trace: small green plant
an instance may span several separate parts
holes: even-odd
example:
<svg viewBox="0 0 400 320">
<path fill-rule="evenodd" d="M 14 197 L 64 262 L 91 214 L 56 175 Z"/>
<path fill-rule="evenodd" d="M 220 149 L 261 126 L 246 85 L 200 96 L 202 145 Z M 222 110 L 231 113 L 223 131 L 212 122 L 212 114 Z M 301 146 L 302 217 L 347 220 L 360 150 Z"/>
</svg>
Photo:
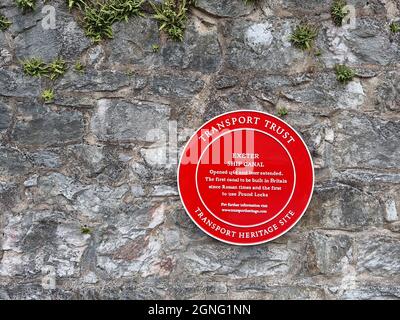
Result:
<svg viewBox="0 0 400 320">
<path fill-rule="evenodd" d="M 303 50 L 308 50 L 312 48 L 314 41 L 318 34 L 317 28 L 314 27 L 308 24 L 301 24 L 297 26 L 293 32 L 290 37 L 290 41 L 297 47 Z"/>
<path fill-rule="evenodd" d="M 32 58 L 22 62 L 23 66 L 23 70 L 25 74 L 34 77 L 40 77 L 44 75 L 47 75 L 49 70 L 48 66 L 40 59 L 38 58 Z"/>
<path fill-rule="evenodd" d="M 74 1 L 70 0 L 69 6 L 70 8 L 77 7 L 83 11 L 83 23 L 86 35 L 92 39 L 95 43 L 99 42 L 103 39 L 109 38 L 109 39 L 113 38 L 113 34 L 112 25 L 117 22 L 122 21 L 128 21 L 129 17 L 143 15 L 141 7 L 145 0 L 106 0 L 94 2 Z"/>
<path fill-rule="evenodd" d="M 28 11 L 33 11 L 35 8 L 36 4 L 36 0 L 15 0 L 17 6 L 25 12 Z"/>
<path fill-rule="evenodd" d="M 353 70 L 345 65 L 341 64 L 335 66 L 335 70 L 337 79 L 339 82 L 346 83 L 350 81 L 354 78 L 355 74 Z"/>
<path fill-rule="evenodd" d="M 53 102 L 55 96 L 54 94 L 54 90 L 52 89 L 47 89 L 43 91 L 41 96 L 45 103 L 49 103 Z"/>
<path fill-rule="evenodd" d="M 69 0 L 65 1 L 67 2 L 68 7 L 70 10 L 75 7 L 76 7 L 80 9 L 84 8 L 86 4 L 84 0 Z"/>
<path fill-rule="evenodd" d="M 55 80 L 66 72 L 67 68 L 67 64 L 63 59 L 59 58 L 56 59 L 49 64 L 46 64 L 42 59 L 38 58 L 32 58 L 22 62 L 24 73 L 30 76 L 35 77 L 39 77 L 44 76 L 48 77 L 52 80 Z"/>
<path fill-rule="evenodd" d="M 335 0 L 332 5 L 331 8 L 331 16 L 333 21 L 335 25 L 340 26 L 342 26 L 343 20 L 348 13 L 348 11 L 344 8 L 347 6 L 347 2 L 344 0 Z"/>
<path fill-rule="evenodd" d="M 284 107 L 279 107 L 281 108 L 278 108 L 277 112 L 279 117 L 283 117 L 287 115 L 288 114 L 288 110 Z"/>
<path fill-rule="evenodd" d="M 159 52 L 160 48 L 161 47 L 157 44 L 153 44 L 152 47 L 152 51 L 155 53 Z"/>
<path fill-rule="evenodd" d="M 108 15 L 102 14 L 102 10 L 94 7 L 89 6 L 85 8 L 83 22 L 84 20 L 84 26 L 86 35 L 90 38 L 96 43 L 100 41 L 105 38 L 113 38 L 112 24 L 108 17 Z"/>
<path fill-rule="evenodd" d="M 245 3 L 247 5 L 255 3 L 257 0 L 243 0 Z"/>
<path fill-rule="evenodd" d="M 84 73 L 85 69 L 85 66 L 79 61 L 78 60 L 75 64 L 74 68 L 75 70 L 76 71 L 80 73 Z"/>
<path fill-rule="evenodd" d="M 67 67 L 66 62 L 62 59 L 61 58 L 57 58 L 53 62 L 52 61 L 48 67 L 49 71 L 49 78 L 52 80 L 54 80 L 66 73 Z"/>
<path fill-rule="evenodd" d="M 5 31 L 9 28 L 12 23 L 7 19 L 4 15 L 0 14 L 0 30 L 4 32 Z"/>
<path fill-rule="evenodd" d="M 160 31 L 164 31 L 170 38 L 176 41 L 183 41 L 185 29 L 186 29 L 187 13 L 189 6 L 193 1 L 182 0 L 178 1 L 172 0 L 164 0 L 163 4 L 157 5 L 153 4 L 155 3 L 150 2 L 155 12 L 154 17 L 158 22 Z"/>
<path fill-rule="evenodd" d="M 319 57 L 322 55 L 322 51 L 320 49 L 316 49 L 314 52 L 314 56 Z"/>
<path fill-rule="evenodd" d="M 400 23 L 394 22 L 392 22 L 389 27 L 391 32 L 395 34 L 396 33 L 400 32 Z"/>
<path fill-rule="evenodd" d="M 81 227 L 81 233 L 87 235 L 87 234 L 91 234 L 91 229 L 85 225 L 86 226 Z"/>
</svg>

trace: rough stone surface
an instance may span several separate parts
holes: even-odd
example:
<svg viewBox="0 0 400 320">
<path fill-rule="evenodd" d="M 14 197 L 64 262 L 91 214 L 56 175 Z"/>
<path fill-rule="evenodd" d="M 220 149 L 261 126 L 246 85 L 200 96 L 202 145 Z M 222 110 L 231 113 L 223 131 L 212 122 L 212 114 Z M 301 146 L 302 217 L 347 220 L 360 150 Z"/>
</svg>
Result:
<svg viewBox="0 0 400 320">
<path fill-rule="evenodd" d="M 374 237 L 365 237 L 360 239 L 357 244 L 357 249 L 359 253 L 359 257 L 357 263 L 357 269 L 361 272 L 369 273 L 380 276 L 391 275 L 397 275 L 400 269 L 400 254 L 399 239 L 388 235 L 378 235 Z"/>
<path fill-rule="evenodd" d="M 5 147 L 0 147 L 0 172 L 1 176 L 8 176 L 12 177 L 16 176 L 21 175 L 27 172 L 32 166 L 28 159 L 22 152 L 18 150 Z"/>
<path fill-rule="evenodd" d="M 221 17 L 231 17 L 231 18 L 250 14 L 254 6 L 244 4 L 246 3 L 240 2 L 242 1 L 234 2 L 227 0 L 200 0 L 196 2 L 196 7 L 203 10 L 212 15 L 215 15 Z"/>
<path fill-rule="evenodd" d="M 168 127 L 169 107 L 165 105 L 159 105 L 139 102 L 133 103 L 122 101 L 102 99 L 99 100 L 92 119 L 91 126 L 92 131 L 100 140 L 113 141 L 139 140 L 142 141 L 157 141 L 159 137 Z"/>
<path fill-rule="evenodd" d="M 373 64 L 386 65 L 392 62 L 398 61 L 400 54 L 400 49 L 399 44 L 395 41 L 392 42 L 388 36 L 389 30 L 377 20 L 370 18 L 362 18 L 357 20 L 357 27 L 351 31 L 349 37 L 347 37 L 346 45 L 351 48 L 351 51 L 358 60 L 359 62 Z"/>
<path fill-rule="evenodd" d="M 313 199 L 309 209 L 308 217 L 304 217 L 304 223 L 308 225 L 318 225 L 329 228 L 336 229 L 361 229 L 373 226 L 383 225 L 383 215 L 384 209 L 379 201 L 366 190 L 357 186 L 348 185 L 336 182 L 326 182 L 322 185 L 316 185 Z"/>
<path fill-rule="evenodd" d="M 79 76 L 80 73 L 70 72 L 63 78 L 62 78 L 57 86 L 57 89 L 65 91 L 81 92 L 88 93 L 96 91 L 116 91 L 123 88 L 132 86 L 132 79 L 128 74 L 116 71 L 100 71 L 92 70 Z"/>
<path fill-rule="evenodd" d="M 306 267 L 308 273 L 317 275 L 320 274 L 330 275 L 341 274 L 345 272 L 347 266 L 353 262 L 352 241 L 351 237 L 347 235 L 335 235 L 318 232 L 314 232 L 309 235 L 307 247 L 307 260 Z"/>
<path fill-rule="evenodd" d="M 0 101 L 0 134 L 4 132 L 10 125 L 12 117 L 12 113 L 11 108 L 7 105 Z"/>
<path fill-rule="evenodd" d="M 224 33 L 230 40 L 227 49 L 227 62 L 232 69 L 247 70 L 265 70 L 269 73 L 278 71 L 302 69 L 306 60 L 305 54 L 299 50 L 295 49 L 290 43 L 290 34 L 295 25 L 294 21 L 281 19 L 272 21 L 270 19 L 257 22 L 250 21 L 234 20 L 226 23 Z"/>
<path fill-rule="evenodd" d="M 5 32 L 0 32 L 0 299 L 396 299 L 400 299 L 400 73 L 400 36 L 391 34 L 387 25 L 400 16 L 400 3 L 394 0 L 355 0 L 356 28 L 336 27 L 330 19 L 330 0 L 261 0 L 249 5 L 240 0 L 198 0 L 195 8 L 188 13 L 188 24 L 183 42 L 174 42 L 158 32 L 159 25 L 150 18 L 135 18 L 113 25 L 114 38 L 94 44 L 86 38 L 75 13 L 70 13 L 64 1 L 50 1 L 56 12 L 55 29 L 45 29 L 44 1 L 38 0 L 36 11 L 23 15 L 12 0 L 0 2 L 0 9 L 14 24 Z M 176 173 L 178 154 L 192 133 L 204 122 L 224 112 L 242 109 L 258 110 L 276 114 L 281 106 L 289 110 L 285 120 L 301 134 L 312 155 L 315 169 L 315 189 L 309 208 L 295 228 L 273 242 L 253 247 L 228 246 L 207 236 L 193 224 L 186 214 L 178 196 Z M 68 61 L 69 71 L 57 80 L 29 77 L 23 74 L 19 60 L 38 56 L 47 62 L 59 56 Z M 290 33 L 303 20 L 319 27 L 314 51 L 301 51 L 290 44 Z M 337 82 L 334 69 L 336 63 L 346 63 L 356 71 L 356 78 L 345 84 Z M 55 88 L 55 101 L 44 105 L 40 93 L 46 88 Z M 73 69 L 79 59 L 86 67 L 82 73 Z"/>
<path fill-rule="evenodd" d="M 167 75 L 159 75 L 155 76 L 152 80 L 151 89 L 155 94 L 162 96 L 176 98 L 189 98 L 196 94 L 200 92 L 204 85 L 204 81 L 200 79 L 185 76 L 175 75 L 165 74 Z"/>
<path fill-rule="evenodd" d="M 199 71 L 206 74 L 217 71 L 222 61 L 221 55 L 222 54 L 218 37 L 217 27 L 214 25 L 208 25 L 200 20 L 195 20 L 195 23 L 189 24 L 183 43 L 169 42 L 161 49 L 162 63 L 158 63 L 162 66 L 174 67 L 185 70 Z"/>
<path fill-rule="evenodd" d="M 40 93 L 40 82 L 36 79 L 26 78 L 20 70 L 17 71 L 12 69 L 0 68 L 0 95 L 8 97 L 37 97 Z"/>
<path fill-rule="evenodd" d="M 70 142 L 78 141 L 82 138 L 83 132 L 83 122 L 82 115 L 74 111 L 63 110 L 59 112 L 52 111 L 45 107 L 33 104 L 27 103 L 29 104 L 22 103 L 19 109 L 18 115 L 18 119 L 13 132 L 13 139 L 19 144 L 23 146 L 43 146 L 67 143 Z"/>
<path fill-rule="evenodd" d="M 385 78 L 383 82 L 378 86 L 376 91 L 377 97 L 377 103 L 383 107 L 387 110 L 392 111 L 399 111 L 400 105 L 399 95 L 400 89 L 400 73 L 397 71 L 392 71 L 385 74 Z"/>
<path fill-rule="evenodd" d="M 400 137 L 400 121 L 393 119 L 385 120 L 378 118 L 364 115 L 356 117 L 351 113 L 343 113 L 335 119 L 337 119 L 337 128 L 333 158 L 339 167 L 363 167 L 389 169 L 391 168 L 396 169 L 398 166 L 398 160 L 400 156 L 400 148 L 392 141 L 399 141 Z"/>
<path fill-rule="evenodd" d="M 105 45 L 110 52 L 109 63 L 130 64 L 144 65 L 150 67 L 154 64 L 157 59 L 157 54 L 153 52 L 153 45 L 158 45 L 160 40 L 159 39 L 158 27 L 155 21 L 141 17 L 133 19 L 132 23 L 136 26 L 132 29 L 131 25 L 124 23 L 119 23 L 114 26 L 114 31 L 115 37 Z"/>
<path fill-rule="evenodd" d="M 40 55 L 46 61 L 50 61 L 60 56 L 72 59 L 76 58 L 82 51 L 88 48 L 91 41 L 84 36 L 84 32 L 70 14 L 65 11 L 65 6 L 59 2 L 52 5 L 55 9 L 56 21 L 54 28 L 49 25 L 49 22 L 46 18 L 46 12 L 42 13 L 41 10 L 37 10 L 27 19 L 20 14 L 16 15 L 11 31 L 16 31 L 17 35 L 15 39 L 16 57 L 21 60 Z"/>
</svg>

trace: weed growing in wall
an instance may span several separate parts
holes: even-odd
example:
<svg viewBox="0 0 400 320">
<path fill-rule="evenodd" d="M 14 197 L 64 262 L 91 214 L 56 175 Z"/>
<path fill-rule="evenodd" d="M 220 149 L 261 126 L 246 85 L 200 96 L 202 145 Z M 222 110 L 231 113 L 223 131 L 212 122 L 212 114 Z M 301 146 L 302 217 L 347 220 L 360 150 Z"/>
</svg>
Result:
<svg viewBox="0 0 400 320">
<path fill-rule="evenodd" d="M 91 229 L 85 225 L 86 226 L 82 226 L 81 229 L 81 233 L 87 235 L 87 234 L 91 234 Z"/>
<path fill-rule="evenodd" d="M 44 102 L 46 103 L 50 103 L 54 101 L 55 93 L 54 95 L 54 90 L 52 89 L 47 89 L 43 91 L 41 96 Z"/>
<path fill-rule="evenodd" d="M 40 77 L 48 74 L 49 69 L 48 68 L 48 67 L 44 61 L 39 58 L 32 58 L 22 62 L 24 74 L 34 77 Z"/>
<path fill-rule="evenodd" d="M 70 10 L 75 7 L 80 8 L 78 9 L 83 9 L 86 5 L 85 0 L 67 0 L 67 5 Z"/>
<path fill-rule="evenodd" d="M 315 57 L 319 57 L 322 56 L 322 51 L 319 49 L 315 49 L 314 51 L 314 55 Z"/>
<path fill-rule="evenodd" d="M 346 83 L 350 81 L 354 78 L 355 74 L 353 70 L 349 67 L 345 65 L 341 64 L 335 66 L 335 70 L 337 79 L 339 82 Z"/>
<path fill-rule="evenodd" d="M 81 12 L 82 18 L 81 18 L 85 33 L 88 37 L 92 39 L 95 43 L 107 38 L 113 38 L 113 32 L 112 27 L 114 23 L 121 21 L 128 21 L 130 17 L 143 15 L 141 7 L 145 0 L 100 0 L 95 2 L 82 0 L 67 0 L 67 4 L 70 9 L 76 8 Z"/>
<path fill-rule="evenodd" d="M 127 21 L 131 16 L 143 16 L 142 7 L 144 0 L 100 0 L 96 2 L 88 0 L 66 0 L 69 9 L 76 9 L 81 12 L 81 18 L 83 27 L 87 36 L 91 38 L 94 42 L 98 42 L 104 39 L 113 38 L 113 34 L 112 25 L 119 21 Z M 160 30 L 166 32 L 169 37 L 174 40 L 182 42 L 187 20 L 187 13 L 189 6 L 195 3 L 195 0 L 165 0 L 160 4 L 155 4 L 149 1 L 154 11 L 154 18 L 159 22 Z"/>
<path fill-rule="evenodd" d="M 49 78 L 52 80 L 54 80 L 63 75 L 64 75 L 67 70 L 67 66 L 65 61 L 59 57 L 52 62 L 50 63 L 49 68 Z"/>
<path fill-rule="evenodd" d="M 278 107 L 277 113 L 279 117 L 283 117 L 287 115 L 288 114 L 288 110 L 284 107 L 280 107 L 279 109 Z"/>
<path fill-rule="evenodd" d="M 32 11 L 35 9 L 36 4 L 36 0 L 15 0 L 16 4 L 19 8 L 23 10 L 23 12 Z"/>
<path fill-rule="evenodd" d="M 290 37 L 290 41 L 297 47 L 303 50 L 308 50 L 312 48 L 314 41 L 318 34 L 318 32 L 317 28 L 312 26 L 308 24 L 301 24 L 297 26 L 293 32 Z"/>
<path fill-rule="evenodd" d="M 58 77 L 63 75 L 67 70 L 67 64 L 63 59 L 59 58 L 56 59 L 49 64 L 46 64 L 42 59 L 38 58 L 32 58 L 26 60 L 22 62 L 23 69 L 25 74 L 34 77 L 38 77 L 45 76 L 53 80 L 57 79 Z"/>
<path fill-rule="evenodd" d="M 41 58 L 31 58 L 21 62 L 22 64 L 23 70 L 26 75 L 39 78 L 43 76 L 49 78 L 53 81 L 66 73 L 67 69 L 67 63 L 61 58 L 57 58 L 47 65 Z M 54 89 L 47 89 L 42 92 L 41 97 L 45 103 L 51 103 L 54 99 Z"/>
<path fill-rule="evenodd" d="M 9 28 L 12 23 L 7 19 L 4 15 L 0 14 L 0 30 L 4 32 L 5 31 Z"/>
<path fill-rule="evenodd" d="M 332 5 L 331 8 L 331 16 L 334 23 L 334 24 L 338 26 L 342 26 L 343 20 L 347 14 L 348 12 L 345 8 L 347 4 L 345 0 L 335 0 Z"/>
<path fill-rule="evenodd" d="M 394 22 L 392 22 L 389 26 L 391 32 L 395 34 L 395 33 L 399 33 L 400 31 L 400 23 Z"/>
<path fill-rule="evenodd" d="M 157 5 L 151 2 L 150 2 L 155 12 L 154 17 L 159 23 L 159 30 L 164 32 L 172 39 L 176 41 L 183 41 L 184 33 L 186 28 L 187 18 L 187 12 L 190 5 L 194 3 L 194 1 L 186 0 L 175 1 L 173 0 L 164 0 L 163 4 Z"/>
<path fill-rule="evenodd" d="M 85 66 L 79 61 L 78 60 L 75 64 L 74 68 L 76 72 L 81 73 L 81 74 L 84 73 L 85 69 Z"/>
</svg>

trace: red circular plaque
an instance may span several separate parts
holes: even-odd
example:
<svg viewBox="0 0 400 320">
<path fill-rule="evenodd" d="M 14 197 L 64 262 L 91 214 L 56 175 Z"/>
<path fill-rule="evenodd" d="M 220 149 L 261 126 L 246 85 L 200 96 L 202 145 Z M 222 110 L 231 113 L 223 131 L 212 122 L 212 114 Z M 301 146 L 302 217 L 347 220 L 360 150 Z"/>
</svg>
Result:
<svg viewBox="0 0 400 320">
<path fill-rule="evenodd" d="M 207 122 L 191 137 L 182 154 L 178 170 L 178 187 L 181 198 L 187 212 L 196 225 L 209 235 L 223 242 L 238 245 L 251 245 L 260 244 L 275 239 L 293 227 L 304 213 L 311 199 L 314 182 L 314 174 L 311 156 L 304 142 L 294 129 L 277 117 L 259 111 L 241 110 L 223 114 Z"/>
</svg>

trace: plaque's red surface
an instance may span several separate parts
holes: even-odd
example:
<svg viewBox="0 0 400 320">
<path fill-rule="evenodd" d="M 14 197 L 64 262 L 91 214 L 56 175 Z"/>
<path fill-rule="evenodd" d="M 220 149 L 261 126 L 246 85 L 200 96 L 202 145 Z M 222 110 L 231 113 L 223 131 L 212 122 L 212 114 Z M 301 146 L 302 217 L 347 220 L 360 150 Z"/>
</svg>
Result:
<svg viewBox="0 0 400 320">
<path fill-rule="evenodd" d="M 296 224 L 306 210 L 312 195 L 314 179 L 312 160 L 305 144 L 296 131 L 279 118 L 262 112 L 242 110 L 224 114 L 213 119 L 202 126 L 191 138 L 183 151 L 178 170 L 178 186 L 182 201 L 189 216 L 204 232 L 217 239 L 231 244 L 244 245 L 260 244 L 271 240 L 285 233 Z"/>
</svg>

